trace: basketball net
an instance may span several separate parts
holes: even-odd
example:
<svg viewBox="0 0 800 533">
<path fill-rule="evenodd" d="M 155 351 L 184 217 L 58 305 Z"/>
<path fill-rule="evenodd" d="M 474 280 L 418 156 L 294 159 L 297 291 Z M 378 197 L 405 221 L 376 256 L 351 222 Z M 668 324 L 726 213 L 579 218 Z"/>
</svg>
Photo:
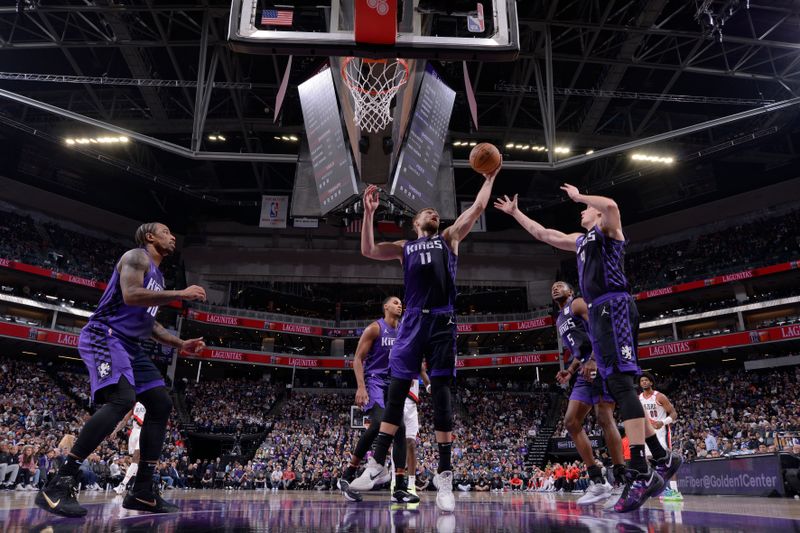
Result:
<svg viewBox="0 0 800 533">
<path fill-rule="evenodd" d="M 370 59 L 354 57 L 345 57 L 341 69 L 342 77 L 349 90 L 354 102 L 354 122 L 361 130 L 371 133 L 382 131 L 392 120 L 391 111 L 391 102 L 400 87 L 406 83 L 409 75 L 409 68 L 407 62 L 403 59 Z"/>
</svg>

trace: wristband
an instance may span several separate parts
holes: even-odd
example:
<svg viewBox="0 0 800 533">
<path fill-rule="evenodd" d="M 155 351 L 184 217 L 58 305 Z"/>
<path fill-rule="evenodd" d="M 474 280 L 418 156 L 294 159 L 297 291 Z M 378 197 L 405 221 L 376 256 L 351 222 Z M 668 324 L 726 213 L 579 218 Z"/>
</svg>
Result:
<svg viewBox="0 0 800 533">
<path fill-rule="evenodd" d="M 673 419 L 671 417 L 667 416 L 663 421 L 664 426 L 665 425 L 669 425 L 673 423 Z"/>
</svg>

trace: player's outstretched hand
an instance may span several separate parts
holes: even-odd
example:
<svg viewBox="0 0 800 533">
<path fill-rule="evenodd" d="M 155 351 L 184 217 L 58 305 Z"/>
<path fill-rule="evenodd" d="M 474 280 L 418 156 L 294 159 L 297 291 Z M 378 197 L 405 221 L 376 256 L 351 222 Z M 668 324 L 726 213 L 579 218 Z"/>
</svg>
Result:
<svg viewBox="0 0 800 533">
<path fill-rule="evenodd" d="M 565 183 L 559 188 L 567 194 L 570 199 L 579 203 L 581 195 L 577 187 L 567 183 Z"/>
<path fill-rule="evenodd" d="M 497 198 L 494 204 L 495 208 L 505 213 L 513 216 L 514 212 L 518 209 L 518 196 L 519 195 L 515 194 L 512 200 L 506 195 Z"/>
<path fill-rule="evenodd" d="M 374 185 L 370 185 L 365 189 L 363 198 L 364 204 L 364 209 L 366 214 L 374 214 L 379 206 L 380 200 L 378 187 Z"/>
<path fill-rule="evenodd" d="M 556 380 L 559 384 L 564 385 L 569 383 L 572 376 L 572 375 L 569 371 L 565 370 L 561 370 L 557 373 L 556 378 Z"/>
<path fill-rule="evenodd" d="M 365 388 L 358 388 L 356 393 L 355 400 L 355 404 L 360 407 L 366 406 L 369 400 L 369 396 Z"/>
<path fill-rule="evenodd" d="M 500 162 L 498 166 L 495 170 L 490 173 L 485 173 L 481 174 L 485 177 L 486 180 L 491 181 L 495 179 L 495 178 L 502 168 L 502 156 L 501 154 Z"/>
<path fill-rule="evenodd" d="M 192 355 L 199 355 L 206 347 L 203 337 L 199 338 L 184 340 L 181 348 L 181 352 Z"/>
<path fill-rule="evenodd" d="M 188 301 L 206 301 L 206 294 L 205 289 L 201 287 L 196 285 L 192 285 L 181 291 L 180 292 L 180 299 Z"/>
</svg>

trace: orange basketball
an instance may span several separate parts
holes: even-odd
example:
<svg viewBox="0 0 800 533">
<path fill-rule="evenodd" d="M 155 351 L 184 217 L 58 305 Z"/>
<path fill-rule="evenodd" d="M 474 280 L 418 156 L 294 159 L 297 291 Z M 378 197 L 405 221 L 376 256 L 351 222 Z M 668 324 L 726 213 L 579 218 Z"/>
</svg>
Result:
<svg viewBox="0 0 800 533">
<path fill-rule="evenodd" d="M 470 153 L 469 160 L 470 166 L 477 172 L 483 174 L 491 173 L 498 168 L 501 163 L 501 155 L 497 147 L 489 143 L 481 143 L 473 147 Z"/>
</svg>

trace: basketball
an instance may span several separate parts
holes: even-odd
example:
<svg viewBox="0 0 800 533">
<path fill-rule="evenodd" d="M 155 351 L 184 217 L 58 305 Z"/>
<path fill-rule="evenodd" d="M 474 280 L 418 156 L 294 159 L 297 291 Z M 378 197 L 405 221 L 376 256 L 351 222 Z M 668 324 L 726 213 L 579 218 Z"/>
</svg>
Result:
<svg viewBox="0 0 800 533">
<path fill-rule="evenodd" d="M 501 155 L 497 147 L 489 143 L 479 143 L 470 151 L 469 162 L 471 167 L 477 172 L 483 174 L 490 173 L 497 169 L 501 162 Z"/>
</svg>

